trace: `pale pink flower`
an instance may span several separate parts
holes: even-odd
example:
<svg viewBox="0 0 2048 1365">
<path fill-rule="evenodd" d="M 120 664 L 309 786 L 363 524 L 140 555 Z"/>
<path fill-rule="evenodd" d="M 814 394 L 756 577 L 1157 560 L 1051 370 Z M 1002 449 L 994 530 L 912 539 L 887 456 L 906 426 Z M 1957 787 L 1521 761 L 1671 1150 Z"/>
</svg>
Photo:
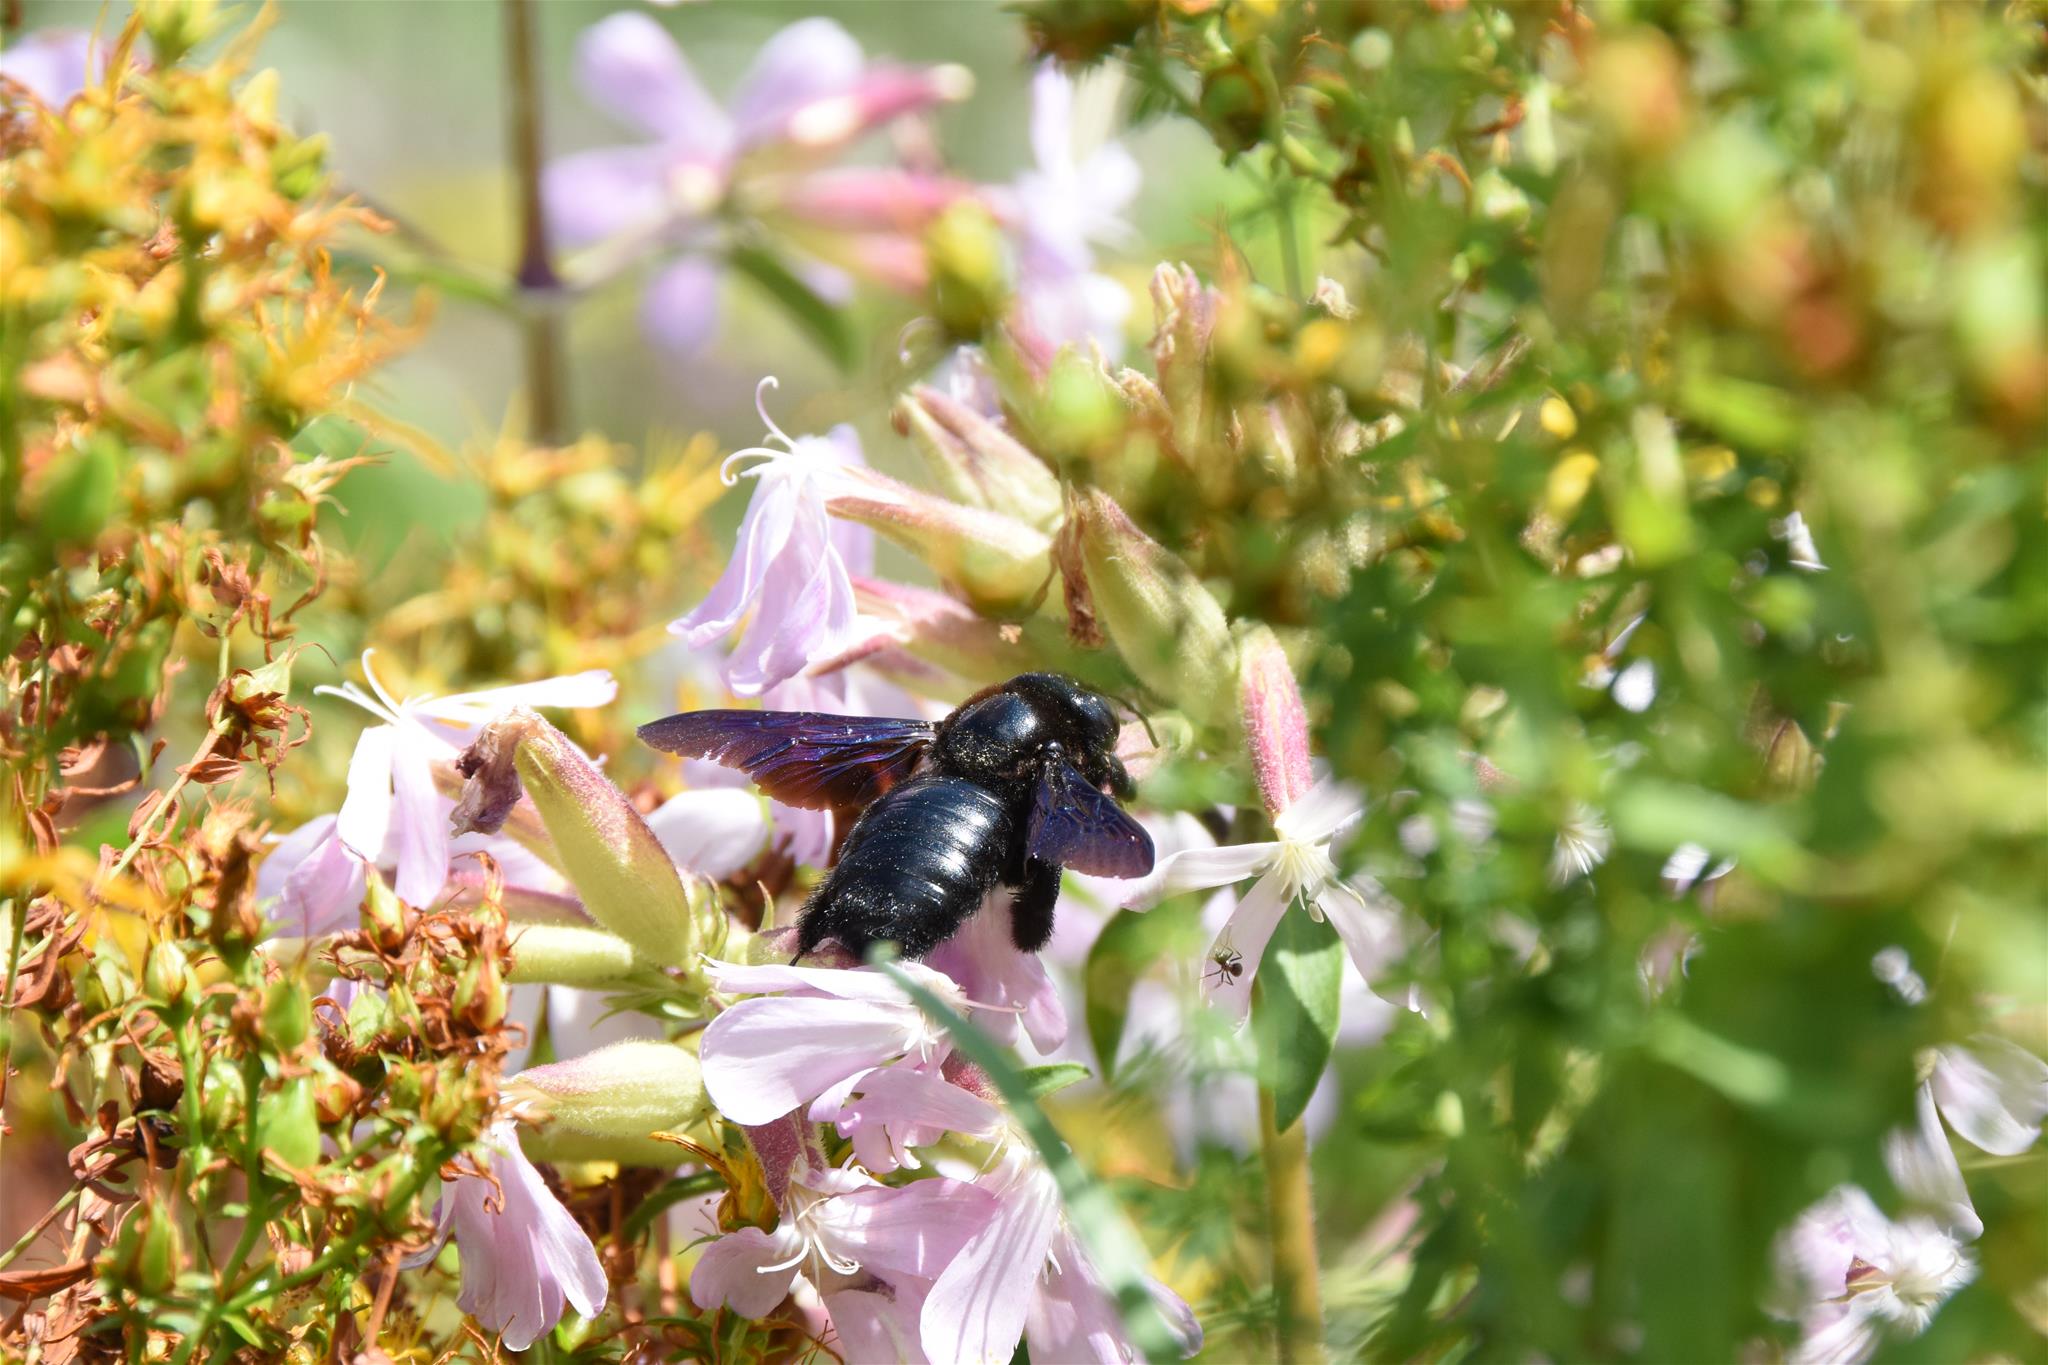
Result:
<svg viewBox="0 0 2048 1365">
<path fill-rule="evenodd" d="M 778 1202 L 781 1218 L 773 1232 L 749 1226 L 720 1237 L 704 1250 L 690 1278 L 691 1297 L 702 1310 L 725 1305 L 744 1316 L 758 1319 L 772 1311 L 801 1280 L 818 1291 L 840 1332 L 861 1339 L 907 1337 L 926 1286 L 992 1210 L 993 1200 L 970 1184 L 944 1178 L 919 1181 L 900 1188 L 884 1186 L 862 1172 L 807 1160 L 791 1171 Z M 875 1317 L 900 1318 L 895 1331 Z"/>
<path fill-rule="evenodd" d="M 708 1097 L 727 1118 L 745 1125 L 764 1125 L 822 1099 L 824 1112 L 831 1112 L 851 1081 L 872 1069 L 900 1064 L 923 1069 L 937 1069 L 951 1051 L 951 1041 L 886 973 L 874 968 L 834 969 L 768 965 L 748 966 L 706 960 L 706 973 L 720 992 L 753 996 L 722 1011 L 705 1029 L 700 1049 Z M 959 1012 L 971 1005 L 951 979 L 919 963 L 904 963 L 899 967 Z"/>
<path fill-rule="evenodd" d="M 682 791 L 646 815 L 647 824 L 675 865 L 713 881 L 722 881 L 747 867 L 766 847 L 771 826 L 762 799 L 752 792 L 732 786 Z"/>
<path fill-rule="evenodd" d="M 310 939 L 354 927 L 366 886 L 366 861 L 344 845 L 336 833 L 337 816 L 322 815 L 284 836 L 267 855 L 258 872 L 258 899 L 270 904 L 270 921 L 296 936 Z"/>
<path fill-rule="evenodd" d="M 1058 1048 L 1068 1035 L 1068 1017 L 1058 991 L 1038 953 L 1025 953 L 1016 947 L 1011 926 L 1011 894 L 1000 889 L 988 896 L 980 910 L 926 957 L 927 963 L 956 982 L 967 998 L 992 1009 L 979 1021 L 985 1032 L 1007 1045 L 1016 1041 L 1019 1022 L 1037 1050 L 1048 1053 Z"/>
<path fill-rule="evenodd" d="M 1362 817 L 1365 803 L 1356 790 L 1327 777 L 1274 818 L 1275 839 L 1208 849 L 1187 849 L 1161 859 L 1151 875 L 1141 881 L 1129 897 L 1134 909 L 1189 891 L 1228 886 L 1257 877 L 1213 943 L 1209 960 L 1233 963 L 1240 971 L 1216 971 L 1205 978 L 1212 998 L 1243 1016 L 1248 1011 L 1252 984 L 1268 943 L 1285 909 L 1299 902 L 1306 912 L 1333 925 L 1355 964 L 1367 977 L 1386 956 L 1385 940 L 1396 914 L 1367 882 L 1365 891 L 1339 877 L 1332 851 L 1334 841 Z"/>
<path fill-rule="evenodd" d="M 1007 1362 L 1028 1331 L 1033 1358 L 1043 1360 L 1125 1362 L 1135 1358 L 1115 1308 L 1091 1261 L 1066 1224 L 1056 1181 L 1001 1108 L 930 1071 L 869 1072 L 854 1083 L 841 1120 L 878 1160 L 900 1164 L 924 1134 L 953 1131 L 990 1143 L 996 1150 L 974 1187 L 992 1197 L 993 1205 L 933 1282 L 923 1308 L 921 1331 L 924 1354 L 936 1362 Z M 1150 1287 L 1187 1354 L 1200 1348 L 1201 1333 L 1183 1302 L 1156 1283 Z"/>
<path fill-rule="evenodd" d="M 440 697 L 393 699 L 376 677 L 366 651 L 362 663 L 369 692 L 352 683 L 314 690 L 349 700 L 383 721 L 360 734 L 347 774 L 347 794 L 332 832 L 344 849 L 362 864 L 395 866 L 393 889 L 401 900 L 416 906 L 432 905 L 447 880 L 451 848 L 448 801 L 436 792 L 431 763 L 455 758 L 483 726 L 513 707 L 590 707 L 606 705 L 616 696 L 617 684 L 608 672 L 597 670 L 530 683 Z M 322 854 L 323 866 L 338 867 L 332 854 Z"/>
<path fill-rule="evenodd" d="M 590 101 L 653 140 L 577 153 L 549 164 L 542 181 L 545 205 L 557 240 L 570 247 L 595 246 L 603 274 L 649 254 L 669 258 L 647 288 L 642 322 L 654 339 L 683 352 L 703 345 L 716 331 L 722 253 L 766 227 L 800 234 L 805 252 L 793 266 L 814 292 L 843 303 L 851 284 L 839 267 L 816 258 L 819 252 L 888 283 L 916 287 L 923 277 L 921 229 L 968 188 L 943 178 L 886 167 L 822 171 L 820 165 L 862 134 L 901 116 L 966 96 L 972 80 L 960 66 L 909 68 L 870 64 L 853 38 L 830 18 L 801 19 L 769 39 L 741 79 L 728 113 L 703 90 L 682 51 L 659 23 L 642 13 L 613 13 L 587 30 L 577 44 L 576 75 Z"/>
<path fill-rule="evenodd" d="M 744 449 L 728 457 L 723 473 L 728 485 L 745 476 L 757 482 L 725 571 L 702 603 L 669 627 L 698 650 L 725 636 L 741 633 L 725 671 L 726 684 L 738 696 L 756 696 L 817 665 L 837 658 L 878 637 L 893 637 L 890 627 L 858 611 L 850 574 L 865 569 L 872 555 L 871 532 L 833 521 L 826 506 L 831 495 L 850 486 L 845 470 L 863 463 L 858 439 L 850 427 L 840 426 L 827 436 L 790 438 L 761 411 L 773 445 Z M 759 461 L 735 474 L 736 464 Z"/>
<path fill-rule="evenodd" d="M 1887 1331 L 1910 1336 L 1923 1332 L 1941 1305 L 1976 1274 L 1975 1258 L 1956 1238 L 1927 1218 L 1911 1217 L 1897 1223 L 1886 1218 L 1862 1189 L 1845 1184 L 1805 1211 L 1779 1239 L 1775 1251 L 1779 1283 L 1773 1311 L 1802 1325 L 1803 1338 L 1791 1359 L 1821 1365 L 1860 1361 L 1872 1354 Z"/>
<path fill-rule="evenodd" d="M 481 1143 L 491 1176 L 458 1174 L 444 1191 L 436 1241 L 405 1263 L 414 1267 L 431 1261 L 452 1232 L 461 1257 L 461 1289 L 456 1303 L 511 1350 L 522 1351 L 558 1323 L 567 1304 L 586 1319 L 595 1316 L 606 1304 L 608 1285 L 593 1244 L 520 1150 L 515 1120 L 500 1117 L 486 1133 Z"/>
</svg>

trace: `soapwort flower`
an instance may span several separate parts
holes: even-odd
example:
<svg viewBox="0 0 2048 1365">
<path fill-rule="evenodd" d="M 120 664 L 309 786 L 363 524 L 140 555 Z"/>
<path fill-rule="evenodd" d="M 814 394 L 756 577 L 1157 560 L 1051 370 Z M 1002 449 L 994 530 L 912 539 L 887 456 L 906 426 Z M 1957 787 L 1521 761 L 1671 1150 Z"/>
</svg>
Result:
<svg viewBox="0 0 2048 1365">
<path fill-rule="evenodd" d="M 988 1143 L 994 1150 L 972 1187 L 990 1197 L 991 1206 L 933 1283 L 921 1316 L 923 1354 L 935 1361 L 988 1362 L 1010 1360 L 1021 1337 L 1028 1339 L 1034 1359 L 1119 1362 L 1136 1358 L 1110 1294 L 1092 1262 L 1066 1223 L 1056 1182 L 1029 1142 L 996 1104 L 930 1070 L 869 1072 L 857 1080 L 841 1110 L 840 1129 L 855 1136 L 856 1149 L 882 1169 L 916 1164 L 909 1149 L 949 1130 Z M 1186 1305 L 1162 1285 L 1148 1286 L 1186 1354 L 1200 1349 L 1201 1333 Z"/>
<path fill-rule="evenodd" d="M 457 1174 L 444 1191 L 436 1237 L 426 1249 L 406 1259 L 408 1269 L 431 1262 L 452 1233 L 461 1259 L 461 1286 L 457 1303 L 512 1350 L 524 1350 L 558 1323 L 567 1304 L 587 1320 L 602 1310 L 608 1297 L 607 1282 L 592 1241 L 548 1187 L 538 1171 L 519 1149 L 516 1119 L 502 1116 L 486 1132 L 482 1144 L 488 1167 Z"/>
<path fill-rule="evenodd" d="M 703 89 L 683 52 L 660 23 L 643 14 L 622 11 L 585 31 L 577 46 L 576 75 L 589 101 L 652 140 L 586 151 L 555 160 L 542 177 L 544 202 L 556 239 L 568 247 L 594 246 L 608 272 L 650 254 L 666 257 L 643 300 L 642 323 L 652 339 L 681 352 L 708 342 L 717 325 L 721 256 L 734 218 L 778 226 L 782 239 L 800 238 L 799 273 L 814 290 L 838 303 L 850 285 L 841 265 L 899 287 L 917 288 L 923 281 L 922 228 L 968 187 L 943 177 L 891 167 L 828 169 L 823 163 L 861 135 L 904 115 L 963 98 L 972 89 L 971 75 L 959 66 L 901 67 L 869 62 L 852 36 L 830 18 L 794 22 L 766 42 L 724 109 Z"/>
<path fill-rule="evenodd" d="M 382 721 L 360 734 L 347 772 L 347 794 L 338 814 L 318 818 L 286 836 L 266 860 L 259 877 L 259 895 L 276 898 L 272 918 L 310 938 L 345 926 L 360 903 L 368 867 L 392 867 L 394 892 L 410 905 L 430 906 L 447 883 L 451 856 L 481 848 L 488 850 L 513 879 L 545 889 L 557 889 L 560 880 L 510 840 L 451 837 L 448 815 L 454 803 L 436 791 L 432 763 L 453 760 L 482 726 L 518 705 L 576 708 L 608 705 L 618 686 L 608 671 L 596 670 L 529 683 L 439 697 L 394 699 L 376 676 L 368 650 L 361 661 L 368 691 L 352 682 L 314 690 L 351 701 Z"/>
<path fill-rule="evenodd" d="M 743 1125 L 765 1125 L 821 1098 L 828 1113 L 850 1082 L 873 1069 L 898 1065 L 927 1069 L 938 1068 L 951 1051 L 951 1041 L 887 974 L 872 968 L 834 969 L 770 965 L 748 966 L 707 960 L 704 971 L 718 991 L 754 996 L 723 1010 L 704 1031 L 701 1048 L 705 1085 L 714 1105 L 728 1118 Z M 958 1011 L 973 1008 L 958 986 L 939 972 L 915 962 L 900 967 Z"/>
<path fill-rule="evenodd" d="M 1133 900 L 1134 905 L 1151 904 L 1184 892 L 1228 886 L 1257 877 L 1211 946 L 1211 960 L 1227 960 L 1242 970 L 1213 972 L 1204 978 L 1212 998 L 1241 1014 L 1248 1012 L 1253 979 L 1281 915 L 1295 903 L 1317 919 L 1328 919 L 1361 972 L 1369 973 L 1383 958 L 1389 908 L 1338 873 L 1332 849 L 1337 838 L 1363 817 L 1364 801 L 1355 788 L 1326 777 L 1274 819 L 1274 839 L 1207 849 L 1188 849 L 1163 859 Z"/>
<path fill-rule="evenodd" d="M 741 637 L 726 665 L 726 685 L 738 696 L 756 696 L 813 666 L 835 659 L 891 632 L 887 625 L 858 612 L 850 573 L 867 571 L 872 561 L 872 533 L 860 526 L 834 521 L 827 508 L 828 497 L 845 485 L 844 468 L 863 464 L 859 440 L 850 427 L 840 426 L 826 436 L 789 437 L 767 415 L 757 391 L 757 405 L 772 445 L 743 449 L 728 457 L 721 473 L 729 486 L 741 478 L 755 479 L 755 489 L 724 572 L 704 601 L 669 627 L 697 650 L 736 632 Z M 762 380 L 761 393 L 775 385 L 773 377 Z"/>
<path fill-rule="evenodd" d="M 1887 1330 L 1911 1336 L 1923 1332 L 1942 1303 L 1976 1275 L 1975 1257 L 1955 1236 L 1927 1218 L 1915 1216 L 1896 1222 L 1888 1219 L 1862 1189 L 1845 1184 L 1811 1207 L 1780 1237 L 1775 1250 L 1779 1296 L 1773 1311 L 1800 1323 L 1803 1336 L 1791 1359 L 1819 1363 L 1863 1360 L 1874 1351 Z"/>
</svg>

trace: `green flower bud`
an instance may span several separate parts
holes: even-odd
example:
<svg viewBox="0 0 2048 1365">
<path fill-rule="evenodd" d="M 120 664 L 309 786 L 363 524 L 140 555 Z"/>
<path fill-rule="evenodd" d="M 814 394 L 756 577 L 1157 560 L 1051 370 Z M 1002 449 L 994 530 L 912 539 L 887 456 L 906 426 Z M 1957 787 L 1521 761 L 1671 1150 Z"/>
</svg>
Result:
<svg viewBox="0 0 2048 1365">
<path fill-rule="evenodd" d="M 629 941 L 596 926 L 559 923 L 515 924 L 511 931 L 511 959 L 507 979 L 513 984 L 547 984 L 584 987 L 602 986 L 621 980 L 643 964 Z"/>
<path fill-rule="evenodd" d="M 148 996 L 161 1004 L 168 1019 L 183 1018 L 199 994 L 199 984 L 180 945 L 175 941 L 166 939 L 154 944 L 145 962 L 142 987 Z"/>
<path fill-rule="evenodd" d="M 706 1096 L 696 1055 L 672 1043 L 633 1039 L 573 1059 L 530 1068 L 508 1081 L 505 1094 L 547 1122 L 599 1138 L 638 1138 L 683 1127 L 706 1113 Z"/>
<path fill-rule="evenodd" d="M 521 1149 L 529 1159 L 539 1162 L 609 1162 L 624 1166 L 671 1168 L 689 1156 L 686 1150 L 673 1143 L 647 1137 L 600 1137 L 552 1124 L 538 1129 L 523 1127 L 519 1130 Z"/>
<path fill-rule="evenodd" d="M 1015 610 L 1031 602 L 1047 584 L 1052 573 L 1050 537 L 1035 527 L 1004 513 L 959 505 L 868 470 L 847 470 L 847 483 L 827 500 L 831 514 L 870 526 L 924 560 L 943 581 L 958 588 L 978 607 L 998 613 Z"/>
<path fill-rule="evenodd" d="M 562 734 L 531 710 L 519 707 L 488 726 L 458 764 L 470 781 L 455 813 L 455 832 L 496 831 L 510 812 L 522 788 L 542 818 L 568 878 L 589 915 L 654 964 L 669 966 L 694 963 L 700 940 L 698 921 L 719 913 L 714 890 L 706 880 L 678 870 L 633 804 Z"/>
<path fill-rule="evenodd" d="M 408 931 L 407 911 L 376 867 L 367 868 L 365 899 L 361 908 L 361 923 L 364 930 L 380 949 L 393 952 L 402 944 Z"/>
<path fill-rule="evenodd" d="M 275 1155 L 278 1161 L 294 1169 L 308 1168 L 318 1159 L 320 1132 L 313 1085 L 310 1077 L 302 1075 L 286 1079 L 276 1094 L 260 1099 L 257 1121 L 257 1146 Z"/>
<path fill-rule="evenodd" d="M 1062 505 L 1058 480 L 1046 464 L 989 417 L 935 389 L 920 385 L 898 404 L 894 414 L 901 430 L 907 430 L 940 491 L 955 501 L 987 511 L 1007 513 L 1041 530 L 1050 530 L 1059 519 Z"/>
<path fill-rule="evenodd" d="M 273 983 L 267 990 L 263 1017 L 265 1038 L 281 1053 L 288 1053 L 297 1049 L 310 1034 L 312 1019 L 309 996 L 303 982 L 294 978 L 287 978 Z"/>
<path fill-rule="evenodd" d="M 1193 718 L 1212 727 L 1227 728 L 1236 722 L 1236 652 L 1223 610 L 1184 563 L 1138 528 L 1115 501 L 1097 489 L 1079 494 L 1074 509 L 1081 555 L 1096 618 L 1140 682 Z"/>
</svg>

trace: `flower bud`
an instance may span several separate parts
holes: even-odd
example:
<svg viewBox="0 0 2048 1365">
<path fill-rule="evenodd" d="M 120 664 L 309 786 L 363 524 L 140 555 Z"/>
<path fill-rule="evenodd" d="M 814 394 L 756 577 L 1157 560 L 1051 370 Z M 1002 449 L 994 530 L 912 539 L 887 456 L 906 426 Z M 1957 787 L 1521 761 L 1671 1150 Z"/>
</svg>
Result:
<svg viewBox="0 0 2048 1365">
<path fill-rule="evenodd" d="M 102 1273 L 112 1281 L 146 1294 L 163 1294 L 171 1288 L 183 1263 L 182 1241 L 174 1214 L 153 1196 L 141 1200 L 122 1221 L 108 1258 L 102 1262 Z"/>
<path fill-rule="evenodd" d="M 531 1105 L 546 1122 L 599 1138 L 643 1138 L 652 1133 L 677 1129 L 690 1123 L 706 1112 L 706 1095 L 696 1055 L 675 1044 L 650 1040 L 631 1040 L 603 1048 L 578 1058 L 529 1068 L 506 1082 L 507 1098 Z"/>
<path fill-rule="evenodd" d="M 907 427 L 937 486 L 948 498 L 983 510 L 1006 513 L 1046 531 L 1060 519 L 1061 503 L 1058 479 L 1043 462 L 988 416 L 934 388 L 920 385 L 898 404 L 895 414 Z"/>
<path fill-rule="evenodd" d="M 933 313 L 954 337 L 977 338 L 1007 312 L 1010 292 L 1004 236 L 992 215 L 979 203 L 962 199 L 938 217 L 926 233 L 924 241 Z"/>
<path fill-rule="evenodd" d="M 379 949 L 393 952 L 403 943 L 409 931 L 409 913 L 385 881 L 380 870 L 373 866 L 366 868 L 365 896 L 361 909 L 361 927 Z"/>
<path fill-rule="evenodd" d="M 528 708 L 516 708 L 488 726 L 457 764 L 470 781 L 453 817 L 456 833 L 497 830 L 515 803 L 522 787 L 542 818 L 568 878 L 589 914 L 651 961 L 664 966 L 695 962 L 699 937 L 697 918 L 717 913 L 715 892 L 705 879 L 678 870 L 633 804 L 561 733 Z"/>
<path fill-rule="evenodd" d="M 545 984 L 584 987 L 596 987 L 614 983 L 631 974 L 641 962 L 629 941 L 596 926 L 561 923 L 514 924 L 511 931 L 511 957 L 507 979 L 513 984 Z"/>
<path fill-rule="evenodd" d="M 495 962 L 487 957 L 476 957 L 465 965 L 458 979 L 453 1001 L 456 1012 L 464 1021 L 480 1031 L 493 1028 L 504 1019 L 507 1006 L 504 980 Z"/>
<path fill-rule="evenodd" d="M 286 1078 L 275 1095 L 258 1100 L 256 1143 L 258 1148 L 272 1153 L 279 1162 L 295 1170 L 311 1166 L 319 1157 L 319 1123 L 311 1077 L 301 1075 Z"/>
<path fill-rule="evenodd" d="M 143 981 L 144 993 L 165 1007 L 166 1015 L 183 1017 L 199 993 L 199 984 L 180 945 L 175 941 L 167 939 L 154 944 L 145 962 Z"/>
<path fill-rule="evenodd" d="M 1299 800 L 1314 783 L 1310 765 L 1308 722 L 1302 696 L 1285 653 L 1270 628 L 1260 624 L 1245 633 L 1239 648 L 1239 697 L 1241 718 L 1261 795 L 1269 815 L 1277 816 Z"/>
<path fill-rule="evenodd" d="M 912 655 L 981 685 L 1003 681 L 1032 667 L 1030 655 L 1018 639 L 1011 638 L 998 623 L 980 615 L 954 597 L 925 588 L 856 576 L 853 581 L 858 609 L 864 615 L 896 623 L 904 638 L 904 648 Z"/>
<path fill-rule="evenodd" d="M 619 1165 L 667 1169 L 688 1158 L 688 1152 L 674 1143 L 648 1137 L 598 1137 L 551 1123 L 541 1128 L 520 1127 L 519 1132 L 521 1150 L 531 1161 L 560 1163 L 609 1162 Z"/>
<path fill-rule="evenodd" d="M 1208 359 L 1220 304 L 1216 290 L 1202 284 L 1190 266 L 1161 264 L 1154 272 L 1150 290 L 1154 304 L 1156 325 L 1151 347 L 1164 408 L 1172 415 L 1174 445 L 1185 459 L 1196 455 L 1211 424 L 1213 400 L 1209 393 Z"/>
<path fill-rule="evenodd" d="M 304 983 L 292 977 L 273 982 L 267 990 L 263 1014 L 264 1036 L 279 1053 L 288 1053 L 297 1049 L 310 1034 L 312 1018 L 309 998 Z"/>
<path fill-rule="evenodd" d="M 1048 583 L 1052 571 L 1050 538 L 1042 531 L 1007 514 L 954 504 L 865 469 L 848 469 L 848 482 L 828 500 L 832 514 L 873 527 L 924 560 L 942 580 L 960 589 L 978 607 L 997 612 L 1011 611 L 1029 604 Z"/>
<path fill-rule="evenodd" d="M 1182 561 L 1142 532 L 1115 501 L 1097 489 L 1079 495 L 1072 515 L 1077 519 L 1080 548 L 1096 617 L 1132 671 L 1148 689 L 1172 702 L 1197 721 L 1222 728 L 1234 721 L 1235 650 L 1222 609 Z"/>
</svg>

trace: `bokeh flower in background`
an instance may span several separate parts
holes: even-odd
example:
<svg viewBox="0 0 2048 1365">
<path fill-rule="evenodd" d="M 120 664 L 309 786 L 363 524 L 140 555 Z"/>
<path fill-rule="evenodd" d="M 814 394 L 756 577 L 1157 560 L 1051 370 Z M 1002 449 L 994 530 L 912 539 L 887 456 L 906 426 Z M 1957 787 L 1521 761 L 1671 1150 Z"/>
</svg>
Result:
<svg viewBox="0 0 2048 1365">
<path fill-rule="evenodd" d="M 15 37 L 0 54 L 0 78 L 24 90 L 48 107 L 60 110 L 104 68 L 104 61 L 90 32 L 83 29 L 51 27 Z"/>
<path fill-rule="evenodd" d="M 551 228 L 561 246 L 591 249 L 592 274 L 603 277 L 646 258 L 657 262 L 640 311 L 648 336 L 679 352 L 699 348 L 715 336 L 730 248 L 747 243 L 747 224 L 765 228 L 792 268 L 822 298 L 844 303 L 856 276 L 910 289 L 923 282 L 921 228 L 967 189 L 942 176 L 894 167 L 829 167 L 829 162 L 855 139 L 898 118 L 966 97 L 973 86 L 966 70 L 955 66 L 915 68 L 870 62 L 842 26 L 827 17 L 798 20 L 765 43 L 724 108 L 706 93 L 680 47 L 660 24 L 645 14 L 622 10 L 589 28 L 578 41 L 576 71 L 586 98 L 650 141 L 571 154 L 550 164 L 543 185 Z"/>
<path fill-rule="evenodd" d="M 1034 347 L 1050 351 L 1068 343 L 1096 342 L 1111 360 L 1122 354 L 1121 328 L 1130 308 L 1130 296 L 1115 280 L 1096 271 L 1096 246 L 1129 244 L 1135 234 L 1124 216 L 1139 191 L 1142 173 L 1132 153 L 1113 139 L 1080 153 L 1075 146 L 1075 86 L 1071 77 L 1047 63 L 1032 78 L 1030 137 L 1035 165 L 1019 175 L 995 203 L 1012 219 L 1016 240 L 1014 324 Z"/>
</svg>

